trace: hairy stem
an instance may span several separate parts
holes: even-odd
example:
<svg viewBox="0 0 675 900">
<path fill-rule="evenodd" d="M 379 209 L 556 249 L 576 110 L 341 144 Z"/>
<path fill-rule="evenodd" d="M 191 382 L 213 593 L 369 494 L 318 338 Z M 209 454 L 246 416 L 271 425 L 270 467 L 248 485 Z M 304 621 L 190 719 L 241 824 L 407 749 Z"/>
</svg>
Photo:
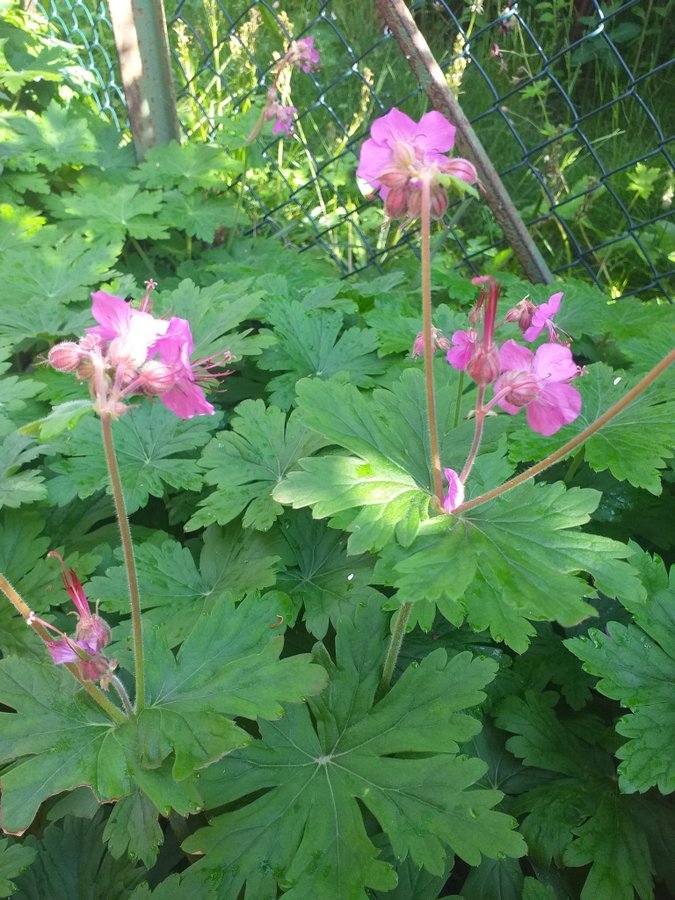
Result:
<svg viewBox="0 0 675 900">
<path fill-rule="evenodd" d="M 395 667 L 401 648 L 407 625 L 412 608 L 412 603 L 403 603 L 395 615 L 394 620 L 394 625 L 383 668 L 383 672 L 378 689 L 378 697 L 383 696 L 389 688 Z"/>
<path fill-rule="evenodd" d="M 131 534 L 115 452 L 112 431 L 112 419 L 108 413 L 102 412 L 101 419 L 103 442 L 113 498 L 120 532 L 129 591 L 136 680 L 136 696 L 135 701 L 136 711 L 140 712 L 144 707 L 144 667 L 141 610 L 139 588 Z"/>
<path fill-rule="evenodd" d="M 430 458 L 434 491 L 439 507 L 443 506 L 443 496 L 440 457 L 436 416 L 433 371 L 434 346 L 432 326 L 430 224 L 431 212 L 429 180 L 425 177 L 422 181 L 421 228 L 421 276 L 423 319 L 423 334 L 425 385 L 430 447 Z"/>
<path fill-rule="evenodd" d="M 470 473 L 474 463 L 481 443 L 486 412 L 483 407 L 483 402 L 485 394 L 485 385 L 480 385 L 478 389 L 475 419 L 475 426 L 474 435 L 471 448 L 464 466 L 458 479 L 464 484 Z"/>
<path fill-rule="evenodd" d="M 114 675 L 110 677 L 110 683 L 115 689 L 122 703 L 124 709 L 128 716 L 133 716 L 133 709 L 127 692 L 122 682 L 117 676 Z"/>
<path fill-rule="evenodd" d="M 618 415 L 675 361 L 675 349 L 665 357 L 622 398 L 597 419 L 576 436 L 571 439 L 560 448 L 540 462 L 532 466 L 502 485 L 487 492 L 460 505 L 453 511 L 454 515 L 460 514 L 485 503 L 516 487 L 544 471 L 559 461 L 585 442 L 590 437 Z"/>
</svg>

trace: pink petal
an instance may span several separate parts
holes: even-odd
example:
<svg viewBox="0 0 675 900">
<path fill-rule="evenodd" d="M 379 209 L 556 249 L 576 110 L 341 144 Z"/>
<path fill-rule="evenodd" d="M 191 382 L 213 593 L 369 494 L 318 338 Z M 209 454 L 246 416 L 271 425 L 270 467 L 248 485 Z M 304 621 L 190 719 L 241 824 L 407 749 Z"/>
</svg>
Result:
<svg viewBox="0 0 675 900">
<path fill-rule="evenodd" d="M 431 111 L 423 115 L 416 129 L 417 134 L 422 140 L 417 142 L 427 150 L 434 150 L 444 153 L 450 150 L 454 146 L 456 129 L 439 111 Z"/>
<path fill-rule="evenodd" d="M 465 494 L 465 486 L 460 480 L 458 473 L 454 470 L 450 468 L 444 468 L 444 475 L 448 483 L 448 491 L 444 497 L 442 506 L 445 512 L 450 513 L 464 502 Z"/>
<path fill-rule="evenodd" d="M 511 339 L 503 344 L 499 350 L 500 364 L 502 371 L 515 370 L 522 370 L 529 371 L 532 365 L 533 355 L 532 351 Z"/>
<path fill-rule="evenodd" d="M 67 641 L 63 639 L 47 642 L 46 646 L 55 664 L 65 664 L 75 662 L 80 658 Z"/>
<path fill-rule="evenodd" d="M 397 141 L 402 140 L 411 142 L 419 132 L 419 126 L 411 118 L 394 107 L 384 116 L 374 121 L 371 127 L 371 138 L 379 144 L 387 144 L 391 147 Z"/>
<path fill-rule="evenodd" d="M 558 292 L 550 297 L 547 303 L 543 305 L 547 308 L 548 317 L 553 318 L 559 310 L 564 293 L 562 292 Z"/>
<path fill-rule="evenodd" d="M 374 140 L 370 139 L 365 141 L 361 148 L 359 164 L 356 175 L 363 179 L 375 189 L 380 188 L 379 176 L 393 161 L 393 153 L 389 146 L 376 143 Z"/>
<path fill-rule="evenodd" d="M 130 306 L 121 298 L 102 291 L 92 293 L 92 314 L 95 320 L 99 323 L 99 327 L 87 329 L 88 333 L 94 333 L 107 340 L 112 340 L 128 328 L 132 310 Z"/>
<path fill-rule="evenodd" d="M 469 184 L 473 184 L 477 182 L 478 178 L 476 168 L 472 163 L 465 159 L 457 157 L 447 160 L 442 167 L 443 172 Z"/>
<path fill-rule="evenodd" d="M 560 428 L 576 419 L 580 412 L 582 403 L 581 396 L 575 388 L 565 383 L 548 383 L 543 387 L 539 396 L 527 406 L 527 419 L 529 427 L 533 430 L 545 436 L 549 436 L 557 432 Z"/>
<path fill-rule="evenodd" d="M 537 350 L 532 363 L 532 370 L 539 380 L 550 382 L 565 382 L 575 377 L 578 373 L 578 369 L 573 359 L 571 351 L 568 347 L 554 343 L 544 343 Z"/>
<path fill-rule="evenodd" d="M 187 379 L 180 379 L 172 389 L 160 396 L 161 403 L 180 418 L 189 419 L 196 415 L 212 415 L 215 411 L 213 406 L 207 401 L 201 388 L 195 383 Z"/>
</svg>

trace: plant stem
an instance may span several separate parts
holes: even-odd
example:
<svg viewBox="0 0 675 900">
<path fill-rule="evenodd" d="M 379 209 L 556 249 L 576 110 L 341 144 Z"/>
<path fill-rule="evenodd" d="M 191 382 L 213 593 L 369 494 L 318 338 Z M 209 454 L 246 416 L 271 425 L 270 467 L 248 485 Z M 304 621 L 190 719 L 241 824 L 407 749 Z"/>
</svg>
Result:
<svg viewBox="0 0 675 900">
<path fill-rule="evenodd" d="M 34 614 L 19 594 L 4 576 L 0 573 L 0 589 L 14 607 L 25 620 L 27 625 L 35 631 L 45 643 L 49 643 L 51 639 L 48 632 L 42 624 L 34 620 Z M 65 667 L 91 697 L 113 720 L 119 723 L 126 721 L 126 717 L 93 683 L 84 680 L 75 664 L 66 664 Z"/>
<path fill-rule="evenodd" d="M 121 681 L 117 676 L 114 675 L 110 677 L 110 682 L 118 693 L 124 709 L 128 716 L 133 716 L 133 709 L 127 692 Z"/>
<path fill-rule="evenodd" d="M 479 385 L 477 396 L 477 400 L 475 418 L 475 426 L 474 435 L 471 448 L 466 461 L 459 478 L 462 483 L 465 484 L 475 461 L 482 438 L 485 417 L 486 413 L 483 408 L 483 404 L 485 392 L 485 385 Z"/>
<path fill-rule="evenodd" d="M 379 698 L 386 693 L 389 688 L 397 660 L 399 655 L 412 607 L 412 603 L 403 603 L 395 615 L 394 620 L 394 625 L 387 654 L 385 658 L 382 675 L 377 694 Z"/>
<path fill-rule="evenodd" d="M 112 419 L 108 413 L 102 412 L 101 419 L 103 442 L 122 545 L 129 590 L 135 666 L 136 686 L 135 708 L 138 713 L 144 708 L 144 664 L 140 596 L 131 534 L 115 452 L 111 425 Z"/>
<path fill-rule="evenodd" d="M 421 280 L 422 294 L 424 362 L 426 397 L 430 447 L 430 458 L 434 491 L 439 507 L 442 507 L 443 495 L 434 390 L 433 369 L 434 346 L 432 326 L 430 225 L 431 212 L 430 197 L 430 186 L 428 178 L 423 178 L 421 192 Z"/>
<path fill-rule="evenodd" d="M 458 427 L 461 413 L 461 401 L 464 383 L 464 372 L 462 369 L 459 374 L 455 407 L 453 423 L 453 429 Z"/>
<path fill-rule="evenodd" d="M 128 237 L 130 242 L 146 266 L 151 277 L 155 277 L 156 273 L 150 259 L 140 244 L 138 240 L 132 237 Z"/>
<path fill-rule="evenodd" d="M 502 485 L 487 492 L 460 505 L 453 511 L 453 515 L 458 515 L 485 503 L 516 487 L 539 474 L 556 463 L 585 442 L 590 437 L 606 424 L 618 415 L 675 361 L 675 349 L 665 357 L 622 398 L 597 419 L 576 436 L 571 439 L 560 448 L 540 462 L 532 466 Z"/>
</svg>

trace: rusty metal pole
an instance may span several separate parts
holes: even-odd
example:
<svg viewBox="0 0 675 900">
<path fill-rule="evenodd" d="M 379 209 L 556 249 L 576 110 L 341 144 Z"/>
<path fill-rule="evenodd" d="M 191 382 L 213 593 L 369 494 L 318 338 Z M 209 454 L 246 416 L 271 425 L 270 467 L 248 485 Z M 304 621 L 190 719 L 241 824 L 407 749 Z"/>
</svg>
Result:
<svg viewBox="0 0 675 900">
<path fill-rule="evenodd" d="M 140 162 L 150 147 L 173 140 L 180 141 L 180 127 L 177 116 L 175 95 L 173 87 L 166 22 L 162 0 L 107 0 L 120 67 L 121 76 L 128 108 L 129 118 L 137 157 Z"/>
<path fill-rule="evenodd" d="M 486 201 L 529 279 L 533 282 L 551 283 L 553 279 L 551 272 L 509 195 L 500 177 L 448 84 L 424 37 L 418 28 L 403 0 L 375 0 L 377 8 L 399 45 L 411 68 L 434 108 L 444 114 L 457 127 L 457 144 L 459 151 L 475 164 L 481 181 L 486 189 Z"/>
</svg>

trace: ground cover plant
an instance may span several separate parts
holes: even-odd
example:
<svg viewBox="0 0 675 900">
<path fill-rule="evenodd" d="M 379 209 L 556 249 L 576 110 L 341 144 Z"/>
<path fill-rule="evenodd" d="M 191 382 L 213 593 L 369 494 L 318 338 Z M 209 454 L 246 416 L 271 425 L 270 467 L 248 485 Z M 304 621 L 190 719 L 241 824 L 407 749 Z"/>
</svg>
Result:
<svg viewBox="0 0 675 900">
<path fill-rule="evenodd" d="M 477 173 L 453 153 L 454 128 L 433 111 L 413 120 L 396 109 L 375 120 L 361 151 L 359 174 L 372 188 L 374 213 L 421 221 L 420 263 L 343 281 L 320 253 L 297 253 L 274 238 L 244 234 L 247 213 L 232 190 L 251 129 L 231 132 L 231 146 L 191 143 L 156 149 L 139 165 L 94 107 L 67 48 L 23 26 L 19 13 L 3 20 L 0 131 L 0 272 L 0 588 L 0 895 L 21 898 L 380 898 L 652 898 L 673 894 L 674 695 L 673 488 L 672 309 L 666 303 L 613 300 L 578 280 L 534 287 L 509 274 L 462 279 L 450 258 L 431 249 L 449 193 L 472 196 Z M 307 44 L 288 61 L 299 84 L 317 48 Z"/>
</svg>

